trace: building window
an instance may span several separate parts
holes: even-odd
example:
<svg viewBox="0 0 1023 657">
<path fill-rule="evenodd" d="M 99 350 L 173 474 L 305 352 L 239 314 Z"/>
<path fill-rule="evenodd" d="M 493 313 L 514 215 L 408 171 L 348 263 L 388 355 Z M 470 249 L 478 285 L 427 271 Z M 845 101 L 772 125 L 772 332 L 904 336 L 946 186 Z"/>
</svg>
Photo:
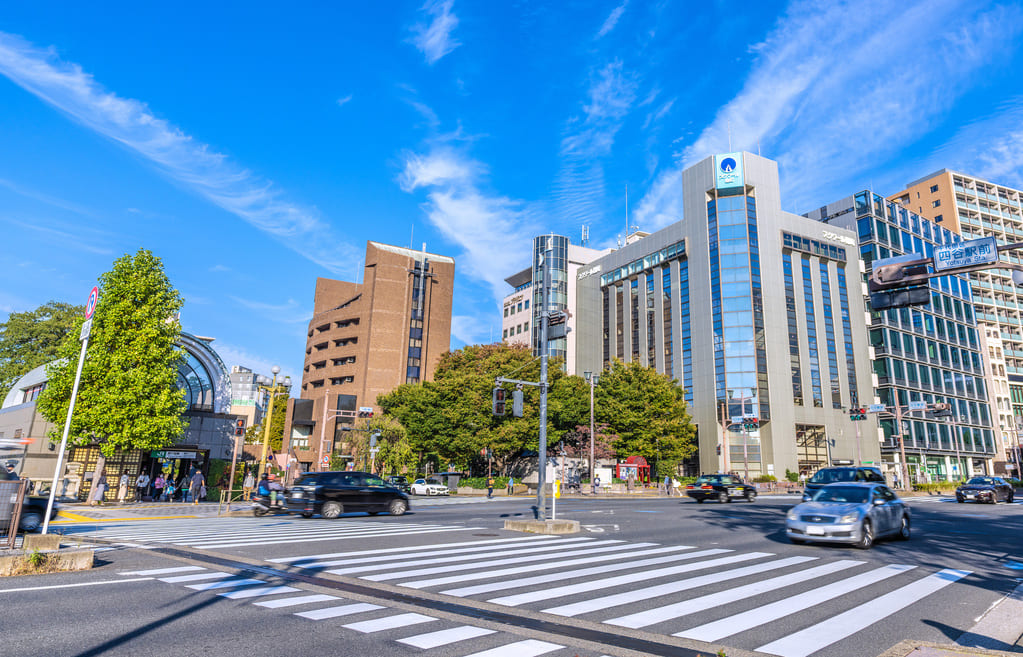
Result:
<svg viewBox="0 0 1023 657">
<path fill-rule="evenodd" d="M 939 223 L 943 221 L 943 215 L 939 215 L 936 215 L 934 219 L 935 223 Z"/>
<path fill-rule="evenodd" d="M 46 382 L 38 384 L 24 390 L 24 401 L 25 403 L 33 401 L 39 396 L 46 387 Z"/>
<path fill-rule="evenodd" d="M 509 315 L 509 309 L 510 308 L 506 307 L 504 309 L 504 317 L 508 317 Z"/>
<path fill-rule="evenodd" d="M 517 312 L 521 312 L 523 309 L 523 303 L 521 302 L 519 302 L 517 308 Z"/>
<path fill-rule="evenodd" d="M 509 330 L 505 329 L 503 331 L 503 339 L 506 339 L 508 336 L 508 331 Z"/>
<path fill-rule="evenodd" d="M 685 400 L 691 404 L 693 400 L 691 338 L 688 263 L 688 259 L 679 260 L 679 309 L 681 340 L 681 354 L 683 374 L 682 383 L 685 390 Z"/>
<path fill-rule="evenodd" d="M 853 347 L 853 341 L 848 300 L 848 294 L 845 267 L 837 267 L 840 302 L 840 310 L 845 348 L 846 366 L 851 406 L 858 407 L 860 403 L 856 378 L 856 368 Z"/>
<path fill-rule="evenodd" d="M 671 266 L 669 262 L 662 267 L 662 313 L 664 349 L 664 373 L 674 380 L 672 322 L 671 303 Z"/>
<path fill-rule="evenodd" d="M 826 347 L 828 355 L 832 404 L 833 409 L 839 409 L 843 407 L 841 398 L 840 379 L 838 364 L 836 335 L 831 296 L 830 279 L 827 262 L 822 260 L 818 263 L 821 281 L 823 312 L 825 323 L 825 329 Z"/>
<path fill-rule="evenodd" d="M 941 200 L 939 199 L 935 199 L 937 200 L 932 201 L 932 208 L 936 208 L 941 206 Z"/>
<path fill-rule="evenodd" d="M 783 272 L 785 292 L 785 302 L 787 321 L 793 401 L 795 405 L 802 406 L 804 402 L 801 375 L 801 365 L 799 347 L 799 332 L 797 316 L 791 251 L 784 251 L 783 256 Z"/>
<path fill-rule="evenodd" d="M 603 363 L 606 368 L 610 361 L 610 291 L 607 287 L 602 290 L 603 301 L 602 299 L 602 308 L 603 320 L 602 324 L 603 338 Z"/>
<path fill-rule="evenodd" d="M 639 280 L 635 278 L 630 281 L 631 334 L 631 353 L 633 362 L 639 362 L 640 358 L 639 329 Z"/>
<path fill-rule="evenodd" d="M 808 347 L 813 406 L 819 408 L 823 408 L 823 397 L 820 372 L 815 312 L 810 260 L 809 256 L 803 256 L 801 266 L 803 280 L 804 304 L 806 319 L 806 331 Z"/>
<path fill-rule="evenodd" d="M 529 308 L 530 303 L 529 299 L 526 299 L 524 302 L 524 308 L 527 309 Z"/>
<path fill-rule="evenodd" d="M 930 188 L 930 192 L 933 193 L 939 192 L 938 191 L 939 187 L 937 186 L 939 185 L 932 185 Z"/>
</svg>

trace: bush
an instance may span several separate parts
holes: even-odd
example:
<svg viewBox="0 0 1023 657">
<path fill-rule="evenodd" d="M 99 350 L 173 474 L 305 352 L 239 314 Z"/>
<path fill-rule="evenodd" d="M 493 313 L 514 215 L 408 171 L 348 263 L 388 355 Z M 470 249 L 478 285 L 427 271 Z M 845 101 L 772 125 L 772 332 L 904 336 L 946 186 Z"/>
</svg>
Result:
<svg viewBox="0 0 1023 657">
<path fill-rule="evenodd" d="M 945 492 L 952 492 L 963 482 L 942 481 L 944 482 L 918 483 L 912 484 L 912 490 L 923 492 L 934 492 L 938 493 Z"/>
<path fill-rule="evenodd" d="M 786 469 L 785 477 L 787 481 L 794 483 L 798 482 L 799 474 L 788 469 Z"/>
<path fill-rule="evenodd" d="M 773 483 L 777 482 L 777 478 L 773 475 L 768 474 L 758 476 L 753 479 L 754 483 Z"/>
<path fill-rule="evenodd" d="M 463 478 L 459 480 L 459 487 L 467 487 L 475 489 L 487 489 L 487 477 L 472 477 L 470 478 Z M 508 477 L 504 476 L 494 476 L 494 489 L 507 488 Z"/>
</svg>

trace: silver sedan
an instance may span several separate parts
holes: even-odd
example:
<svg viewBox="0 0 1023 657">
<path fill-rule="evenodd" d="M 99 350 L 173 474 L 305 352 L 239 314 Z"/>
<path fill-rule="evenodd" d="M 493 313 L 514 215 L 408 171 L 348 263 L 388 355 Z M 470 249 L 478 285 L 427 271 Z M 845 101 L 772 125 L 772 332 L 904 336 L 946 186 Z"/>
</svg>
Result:
<svg viewBox="0 0 1023 657">
<path fill-rule="evenodd" d="M 786 534 L 793 543 L 818 542 L 849 543 L 861 549 L 870 549 L 876 538 L 893 535 L 902 540 L 908 540 L 910 536 L 910 510 L 886 485 L 875 483 L 842 483 L 827 485 L 816 491 L 811 499 L 792 508 L 786 516 Z"/>
</svg>

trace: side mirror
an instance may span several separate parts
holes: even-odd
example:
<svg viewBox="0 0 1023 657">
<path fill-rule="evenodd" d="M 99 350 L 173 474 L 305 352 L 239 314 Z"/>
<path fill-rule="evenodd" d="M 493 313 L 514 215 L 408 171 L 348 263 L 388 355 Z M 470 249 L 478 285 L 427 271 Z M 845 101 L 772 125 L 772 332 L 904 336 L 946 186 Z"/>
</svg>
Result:
<svg viewBox="0 0 1023 657">
<path fill-rule="evenodd" d="M 883 498 L 873 499 L 872 504 L 875 506 L 879 506 L 885 504 L 886 501 Z"/>
<path fill-rule="evenodd" d="M 811 501 L 812 497 L 809 493 L 804 493 L 802 497 L 802 501 L 805 502 Z"/>
</svg>

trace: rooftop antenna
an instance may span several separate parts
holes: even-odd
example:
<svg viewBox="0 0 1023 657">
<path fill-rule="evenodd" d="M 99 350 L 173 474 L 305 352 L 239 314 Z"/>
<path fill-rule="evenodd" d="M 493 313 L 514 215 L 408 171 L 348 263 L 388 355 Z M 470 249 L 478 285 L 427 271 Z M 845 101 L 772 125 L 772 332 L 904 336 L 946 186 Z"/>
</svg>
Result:
<svg viewBox="0 0 1023 657">
<path fill-rule="evenodd" d="M 726 120 L 727 131 L 728 139 L 728 149 L 730 153 L 732 150 L 731 136 L 730 127 L 730 120 Z"/>
<path fill-rule="evenodd" d="M 625 238 L 627 239 L 629 232 L 628 207 L 628 188 L 626 183 L 625 188 Z"/>
<path fill-rule="evenodd" d="M 760 139 L 759 136 L 757 140 L 758 150 L 758 156 L 761 156 L 761 146 Z"/>
<path fill-rule="evenodd" d="M 588 248 L 589 242 L 589 234 L 588 225 L 583 225 L 582 228 L 581 241 L 581 245 Z"/>
<path fill-rule="evenodd" d="M 414 223 L 411 224 L 410 236 L 409 249 L 411 250 L 413 245 L 414 237 Z"/>
</svg>

